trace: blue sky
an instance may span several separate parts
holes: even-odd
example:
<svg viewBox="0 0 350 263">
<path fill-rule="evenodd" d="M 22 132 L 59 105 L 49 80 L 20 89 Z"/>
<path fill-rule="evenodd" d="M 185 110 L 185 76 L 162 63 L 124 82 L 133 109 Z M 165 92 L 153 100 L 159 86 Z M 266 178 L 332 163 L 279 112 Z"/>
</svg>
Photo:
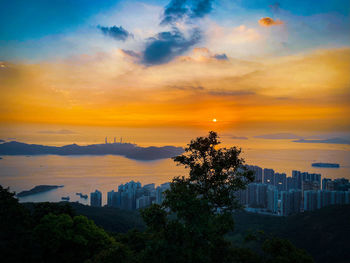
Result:
<svg viewBox="0 0 350 263">
<path fill-rule="evenodd" d="M 10 61 L 15 60 L 34 61 L 67 57 L 80 54 L 109 51 L 115 47 L 140 52 L 148 46 L 147 38 L 153 37 L 162 32 L 169 32 L 169 26 L 159 26 L 166 7 L 171 5 L 171 1 L 117 1 L 107 0 L 103 1 L 93 0 L 1 0 L 0 23 L 0 60 Z M 263 17 L 269 17 L 283 21 L 284 25 L 283 30 L 276 26 L 264 32 L 271 35 L 268 40 L 269 46 L 264 48 L 260 55 L 267 53 L 276 55 L 301 52 L 305 50 L 334 47 L 349 46 L 350 8 L 350 2 L 346 0 L 295 1 L 287 0 L 276 1 L 254 0 L 223 0 L 221 1 L 203 1 L 210 3 L 210 8 L 206 14 L 190 21 L 206 35 L 208 23 L 215 23 L 222 26 L 235 28 L 242 25 L 255 30 L 260 30 L 258 20 Z M 110 27 L 115 26 L 119 28 L 120 26 L 135 37 L 127 41 L 113 41 L 101 33 L 97 26 Z M 237 54 L 230 49 L 225 52 L 225 46 L 217 48 L 217 52 L 226 53 L 233 56 Z M 199 45 L 205 46 L 210 45 L 204 35 Z M 194 6 L 196 1 L 187 1 L 189 6 Z M 244 52 L 251 56 L 258 52 Z"/>
</svg>

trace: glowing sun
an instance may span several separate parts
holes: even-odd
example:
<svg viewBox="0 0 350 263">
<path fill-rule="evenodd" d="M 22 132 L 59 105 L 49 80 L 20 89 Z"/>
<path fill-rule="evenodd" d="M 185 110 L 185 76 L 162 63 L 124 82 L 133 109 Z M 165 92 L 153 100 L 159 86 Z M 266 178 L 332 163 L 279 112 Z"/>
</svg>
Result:
<svg viewBox="0 0 350 263">
<path fill-rule="evenodd" d="M 215 123 L 216 121 L 217 123 L 217 119 L 214 118 L 212 121 Z"/>
</svg>

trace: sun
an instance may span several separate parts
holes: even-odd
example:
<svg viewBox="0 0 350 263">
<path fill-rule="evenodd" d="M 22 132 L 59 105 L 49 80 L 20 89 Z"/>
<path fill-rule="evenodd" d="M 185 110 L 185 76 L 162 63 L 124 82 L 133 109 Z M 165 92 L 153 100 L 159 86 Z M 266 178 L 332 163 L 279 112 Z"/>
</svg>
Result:
<svg viewBox="0 0 350 263">
<path fill-rule="evenodd" d="M 216 121 L 217 123 L 217 119 L 215 117 L 212 121 L 215 123 Z"/>
</svg>

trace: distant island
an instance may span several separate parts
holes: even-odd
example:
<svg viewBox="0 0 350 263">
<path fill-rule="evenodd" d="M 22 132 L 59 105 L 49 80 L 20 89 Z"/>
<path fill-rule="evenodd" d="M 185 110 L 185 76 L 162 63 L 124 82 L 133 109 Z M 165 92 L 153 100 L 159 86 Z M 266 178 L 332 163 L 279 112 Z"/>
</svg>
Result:
<svg viewBox="0 0 350 263">
<path fill-rule="evenodd" d="M 0 144 L 0 155 L 45 155 L 49 154 L 60 155 L 105 155 L 109 154 L 114 155 L 121 155 L 129 159 L 144 160 L 144 161 L 161 159 L 173 157 L 183 153 L 183 148 L 173 146 L 153 147 L 155 146 L 147 147 L 142 147 L 129 143 L 114 143 L 96 144 L 81 146 L 76 144 L 66 145 L 61 147 L 22 143 L 20 142 L 13 141 Z"/>
<path fill-rule="evenodd" d="M 317 143 L 334 144 L 346 144 L 350 145 L 350 141 L 346 139 L 340 138 L 333 138 L 329 139 L 305 139 L 295 140 L 292 142 L 303 143 Z"/>
<path fill-rule="evenodd" d="M 312 163 L 312 166 L 315 167 L 330 168 L 339 168 L 340 166 L 339 164 L 335 163 Z"/>
<path fill-rule="evenodd" d="M 33 189 L 23 191 L 17 194 L 17 197 L 23 197 L 31 195 L 45 192 L 59 188 L 64 187 L 63 185 L 39 185 L 32 188 Z"/>
</svg>

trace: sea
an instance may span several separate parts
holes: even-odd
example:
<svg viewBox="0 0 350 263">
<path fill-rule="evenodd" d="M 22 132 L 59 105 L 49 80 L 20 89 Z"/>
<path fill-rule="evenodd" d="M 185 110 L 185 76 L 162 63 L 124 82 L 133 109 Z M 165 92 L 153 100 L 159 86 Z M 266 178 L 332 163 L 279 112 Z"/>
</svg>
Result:
<svg viewBox="0 0 350 263">
<path fill-rule="evenodd" d="M 106 202 L 108 191 L 117 190 L 119 185 L 133 180 L 145 184 L 154 183 L 158 185 L 170 181 L 177 176 L 185 176 L 189 173 L 184 167 L 176 165 L 171 158 L 152 161 L 140 161 L 128 159 L 122 156 L 111 155 L 91 156 L 93 155 L 71 156 L 43 155 L 28 156 L 1 156 L 0 163 L 0 185 L 7 187 L 12 191 L 18 192 L 31 189 L 37 185 L 64 185 L 64 187 L 42 193 L 19 198 L 20 202 L 42 202 L 46 201 L 55 202 L 61 201 L 62 197 L 70 196 L 70 201 L 89 205 L 89 199 L 82 199 L 76 193 L 89 194 L 96 190 L 102 191 L 104 205 Z M 242 147 L 242 156 L 247 164 L 259 166 L 263 168 L 271 168 L 280 173 L 285 173 L 290 177 L 293 170 L 298 170 L 303 172 L 320 173 L 323 178 L 345 178 L 350 179 L 350 145 L 344 145 L 313 143 L 297 143 L 290 139 L 269 139 L 257 138 L 252 135 L 246 136 L 247 132 L 238 134 L 233 131 L 223 131 L 220 135 L 223 147 Z M 30 130 L 24 129 L 0 130 L 0 139 L 7 141 L 14 140 L 29 143 L 60 146 L 75 143 L 82 145 L 98 143 L 103 143 L 107 136 L 107 142 L 119 141 L 136 143 L 140 146 L 162 146 L 169 145 L 186 147 L 190 140 L 200 136 L 205 136 L 206 132 L 202 130 L 170 129 L 138 129 L 105 128 L 95 132 L 93 127 L 89 128 L 75 129 L 71 128 L 43 130 L 39 127 L 35 127 Z M 314 162 L 324 162 L 339 163 L 341 168 L 323 168 L 310 166 Z"/>
</svg>

